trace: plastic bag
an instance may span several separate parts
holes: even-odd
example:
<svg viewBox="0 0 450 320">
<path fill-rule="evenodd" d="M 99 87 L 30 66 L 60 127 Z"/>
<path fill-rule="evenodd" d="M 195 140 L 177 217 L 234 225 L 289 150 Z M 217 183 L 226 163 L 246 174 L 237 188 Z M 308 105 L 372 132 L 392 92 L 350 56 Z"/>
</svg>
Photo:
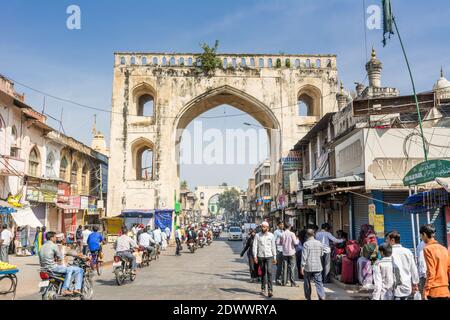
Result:
<svg viewBox="0 0 450 320">
<path fill-rule="evenodd" d="M 420 292 L 416 292 L 414 295 L 414 300 L 422 300 L 422 296 Z"/>
</svg>

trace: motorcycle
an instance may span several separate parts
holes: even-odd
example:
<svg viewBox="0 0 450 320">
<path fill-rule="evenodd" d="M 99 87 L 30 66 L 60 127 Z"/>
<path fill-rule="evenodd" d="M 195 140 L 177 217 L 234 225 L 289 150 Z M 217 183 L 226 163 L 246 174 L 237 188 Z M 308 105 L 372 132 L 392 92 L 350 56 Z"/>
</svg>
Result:
<svg viewBox="0 0 450 320">
<path fill-rule="evenodd" d="M 211 245 L 213 240 L 212 239 L 211 237 L 207 237 L 207 245 L 210 246 Z"/>
<path fill-rule="evenodd" d="M 134 281 L 136 277 L 136 275 L 132 273 L 131 261 L 127 259 L 117 255 L 114 256 L 114 261 L 112 266 L 113 268 L 113 273 L 115 274 L 116 282 L 120 287 L 125 281 L 129 277 L 130 281 Z"/>
<path fill-rule="evenodd" d="M 202 248 L 206 245 L 206 239 L 207 238 L 203 237 L 199 239 L 199 247 Z"/>
<path fill-rule="evenodd" d="M 192 253 L 194 253 L 197 248 L 195 241 L 192 238 L 190 241 L 189 239 L 187 243 L 189 251 Z"/>
<path fill-rule="evenodd" d="M 140 267 L 149 266 L 152 259 L 152 257 L 150 257 L 149 251 L 145 248 L 142 246 L 140 246 L 139 249 L 140 252 L 142 252 L 142 262 L 140 263 Z"/>
<path fill-rule="evenodd" d="M 216 231 L 214 231 L 213 234 L 214 239 L 218 239 L 220 235 L 220 231 L 218 230 Z"/>
<path fill-rule="evenodd" d="M 67 296 L 62 295 L 62 290 L 65 279 L 65 274 L 49 272 L 44 270 L 40 271 L 41 282 L 39 284 L 39 293 L 42 297 L 42 300 L 74 300 L 72 299 L 91 300 L 94 292 L 93 283 L 93 273 L 89 263 L 81 258 L 75 258 L 73 264 L 75 266 L 82 268 L 84 272 L 83 277 L 83 282 L 81 292 L 81 294 L 75 294 Z M 68 289 L 73 290 L 75 283 L 75 279 L 73 279 Z"/>
</svg>

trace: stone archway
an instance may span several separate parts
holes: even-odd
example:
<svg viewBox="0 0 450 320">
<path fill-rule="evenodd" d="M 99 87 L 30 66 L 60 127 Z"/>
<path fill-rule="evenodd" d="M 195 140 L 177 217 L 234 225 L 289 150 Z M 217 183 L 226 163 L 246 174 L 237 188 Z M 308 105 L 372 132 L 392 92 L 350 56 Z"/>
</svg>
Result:
<svg viewBox="0 0 450 320">
<path fill-rule="evenodd" d="M 228 66 L 218 70 L 211 76 L 205 76 L 196 65 L 197 58 L 196 54 L 116 53 L 115 58 L 111 124 L 111 151 L 110 155 L 108 211 L 118 215 L 122 210 L 140 208 L 147 206 L 151 209 L 173 208 L 173 198 L 179 191 L 179 173 L 177 159 L 178 147 L 182 131 L 195 118 L 204 112 L 222 104 L 230 105 L 252 116 L 264 127 L 268 128 L 271 154 L 276 158 L 273 162 L 278 163 L 279 158 L 286 155 L 296 142 L 306 134 L 310 127 L 326 113 L 336 111 L 337 73 L 335 55 L 217 55 Z M 138 139 L 146 139 L 154 143 L 154 179 L 150 181 L 139 181 L 130 177 L 133 160 L 131 144 Z M 143 94 L 150 94 L 154 99 L 154 113 L 152 117 L 143 117 L 136 114 L 136 97 Z M 311 98 L 315 116 L 302 117 L 298 115 L 298 100 L 301 92 Z M 133 196 L 138 193 L 147 193 L 149 201 L 142 204 Z M 274 198 L 278 193 L 279 184 L 274 180 L 272 193 Z M 274 135 L 279 137 L 280 143 L 275 151 Z M 323 61 L 317 64 L 308 64 L 304 61 Z M 282 61 L 281 66 L 272 63 L 278 60 Z M 296 64 L 285 63 L 298 60 Z M 161 64 L 164 60 L 172 63 Z"/>
</svg>

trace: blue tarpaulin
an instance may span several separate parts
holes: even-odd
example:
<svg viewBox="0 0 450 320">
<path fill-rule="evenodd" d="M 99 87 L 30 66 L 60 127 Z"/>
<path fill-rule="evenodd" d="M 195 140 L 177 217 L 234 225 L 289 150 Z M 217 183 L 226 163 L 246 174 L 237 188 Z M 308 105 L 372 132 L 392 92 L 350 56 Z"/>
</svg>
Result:
<svg viewBox="0 0 450 320">
<path fill-rule="evenodd" d="M 449 204 L 448 192 L 444 189 L 433 189 L 431 190 L 422 192 L 409 196 L 403 204 L 392 204 L 390 205 L 398 210 L 403 210 L 415 212 L 427 211 L 431 207 L 441 207 Z"/>
<path fill-rule="evenodd" d="M 167 227 L 172 231 L 172 216 L 173 210 L 156 210 L 155 213 L 155 227 L 159 227 L 160 229 L 164 231 Z"/>
</svg>

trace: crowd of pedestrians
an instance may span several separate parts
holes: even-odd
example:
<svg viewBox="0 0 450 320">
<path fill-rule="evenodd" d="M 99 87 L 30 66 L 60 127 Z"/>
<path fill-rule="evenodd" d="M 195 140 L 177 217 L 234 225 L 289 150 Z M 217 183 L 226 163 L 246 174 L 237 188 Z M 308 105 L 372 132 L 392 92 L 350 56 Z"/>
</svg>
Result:
<svg viewBox="0 0 450 320">
<path fill-rule="evenodd" d="M 256 230 L 250 229 L 244 244 L 241 256 L 247 255 L 250 273 L 251 282 L 261 282 L 261 294 L 272 298 L 274 291 L 273 285 L 299 287 L 296 279 L 303 279 L 303 286 L 305 298 L 311 301 L 312 289 L 312 283 L 314 283 L 319 300 L 326 299 L 324 284 L 330 282 L 330 276 L 332 268 L 332 254 L 336 247 L 342 248 L 348 243 L 346 233 L 341 230 L 337 231 L 337 237 L 333 236 L 330 225 L 326 222 L 319 228 L 313 225 L 307 227 L 297 233 L 294 232 L 291 225 L 279 222 L 274 233 L 270 232 L 269 223 L 264 221 Z M 438 243 L 435 238 L 436 231 L 433 225 L 428 224 L 420 227 L 420 236 L 422 241 L 418 247 L 416 258 L 411 250 L 402 246 L 400 233 L 396 231 L 388 232 L 383 243 L 374 244 L 375 251 L 369 251 L 374 261 L 368 260 L 371 265 L 369 279 L 371 283 L 372 293 L 371 300 L 404 300 L 413 299 L 417 300 L 450 299 L 449 291 L 450 259 L 447 248 Z M 364 247 L 361 252 L 368 249 Z"/>
</svg>

